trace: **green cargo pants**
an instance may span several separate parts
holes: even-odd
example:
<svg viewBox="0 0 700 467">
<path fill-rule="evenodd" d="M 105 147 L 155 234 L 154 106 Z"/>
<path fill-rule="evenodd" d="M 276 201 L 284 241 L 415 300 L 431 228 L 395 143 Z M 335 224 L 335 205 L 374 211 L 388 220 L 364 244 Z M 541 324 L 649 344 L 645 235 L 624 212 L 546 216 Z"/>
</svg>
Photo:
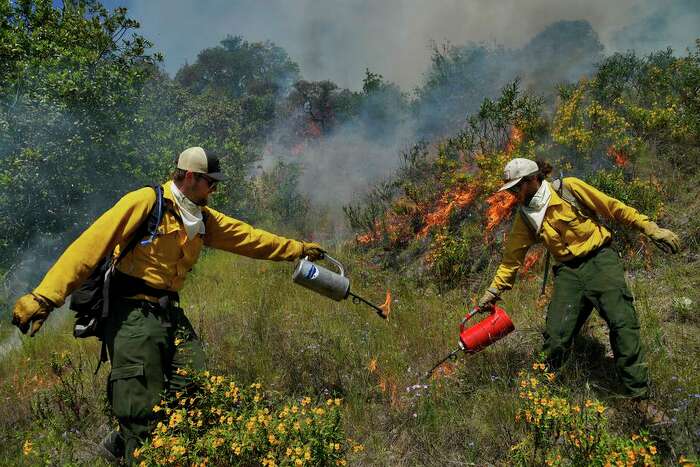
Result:
<svg viewBox="0 0 700 467">
<path fill-rule="evenodd" d="M 186 389 L 189 379 L 176 373 L 177 368 L 188 368 L 195 371 L 204 370 L 204 354 L 202 346 L 192 326 L 181 308 L 174 306 L 163 309 L 156 304 L 140 301 L 121 299 L 113 299 L 110 303 L 110 317 L 105 328 L 105 340 L 112 367 L 108 383 L 108 398 L 114 415 L 118 421 L 125 444 L 127 464 L 134 462 L 132 452 L 146 440 L 158 421 L 158 415 L 151 410 L 160 400 L 165 391 L 172 393 Z"/>
<path fill-rule="evenodd" d="M 632 397 L 648 398 L 648 371 L 640 341 L 640 328 L 633 302 L 633 297 L 626 284 L 623 267 L 617 253 L 609 248 L 602 248 L 597 254 L 573 264 L 560 264 L 554 267 L 555 280 L 553 296 L 548 308 L 543 350 L 551 366 L 555 368 L 561 365 L 571 348 L 574 338 L 595 307 L 607 324 L 616 365 L 627 393 Z"/>
</svg>

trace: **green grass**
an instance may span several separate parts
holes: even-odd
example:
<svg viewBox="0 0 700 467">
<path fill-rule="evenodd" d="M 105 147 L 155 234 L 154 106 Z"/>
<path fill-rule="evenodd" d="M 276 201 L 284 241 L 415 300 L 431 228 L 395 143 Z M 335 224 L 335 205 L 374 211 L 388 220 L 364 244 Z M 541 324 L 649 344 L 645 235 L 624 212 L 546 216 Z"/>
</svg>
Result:
<svg viewBox="0 0 700 467">
<path fill-rule="evenodd" d="M 183 292 L 183 306 L 206 345 L 209 368 L 245 384 L 261 382 L 265 387 L 292 396 L 343 397 L 346 434 L 364 444 L 366 449 L 351 460 L 360 465 L 428 465 L 508 463 L 510 447 L 522 438 L 524 431 L 513 419 L 518 406 L 518 371 L 528 369 L 540 349 L 545 310 L 535 305 L 540 279 L 522 280 L 506 297 L 504 305 L 515 322 L 516 332 L 479 354 L 468 357 L 460 354 L 453 375 L 433 380 L 423 389 L 422 374 L 457 344 L 459 322 L 470 299 L 457 289 L 441 295 L 431 288 L 418 289 L 398 274 L 367 268 L 368 262 L 347 249 L 332 253 L 347 264 L 354 291 L 381 303 L 386 287 L 391 289 L 395 300 L 389 321 L 380 320 L 370 309 L 348 301 L 334 302 L 291 283 L 292 264 L 255 261 L 220 252 L 207 253 L 201 260 Z M 110 422 L 104 411 L 105 368 L 93 376 L 99 349 L 96 342 L 71 338 L 69 312 L 58 311 L 35 338 L 22 337 L 20 344 L 0 361 L 0 462 L 5 465 L 33 464 L 44 458 L 49 464 L 99 464 L 92 449 Z M 655 256 L 652 271 L 636 271 L 631 283 L 641 321 L 655 398 L 676 420 L 671 426 L 650 429 L 664 459 L 671 463 L 680 457 L 697 455 L 700 405 L 699 320 L 694 311 L 699 299 L 698 259 L 688 252 L 682 257 Z M 615 410 L 610 429 L 623 435 L 635 433 L 644 427 L 627 402 L 614 394 L 618 387 L 604 323 L 595 315 L 585 326 L 572 361 L 559 377 L 576 398 L 597 398 Z M 27 439 L 34 440 L 32 457 L 22 456 L 22 444 Z M 38 411 L 39 401 L 54 411 Z M 71 375 L 81 382 L 70 384 Z M 377 370 L 368 369 L 374 359 Z"/>
</svg>

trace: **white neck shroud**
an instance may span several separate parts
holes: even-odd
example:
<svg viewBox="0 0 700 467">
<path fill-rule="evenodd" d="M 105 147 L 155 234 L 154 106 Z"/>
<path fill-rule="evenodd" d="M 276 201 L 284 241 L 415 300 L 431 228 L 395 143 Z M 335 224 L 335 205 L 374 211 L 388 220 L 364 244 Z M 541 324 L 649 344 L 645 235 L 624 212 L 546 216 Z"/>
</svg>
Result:
<svg viewBox="0 0 700 467">
<path fill-rule="evenodd" d="M 531 225 L 534 229 L 538 234 L 541 228 L 548 205 L 551 198 L 551 189 L 549 183 L 543 180 L 540 187 L 531 200 L 529 204 L 521 208 L 525 218 Z"/>
<path fill-rule="evenodd" d="M 205 234 L 205 228 L 201 207 L 194 203 L 181 192 L 174 182 L 171 182 L 171 190 L 176 204 L 179 210 L 187 235 L 190 240 L 198 234 Z"/>
</svg>

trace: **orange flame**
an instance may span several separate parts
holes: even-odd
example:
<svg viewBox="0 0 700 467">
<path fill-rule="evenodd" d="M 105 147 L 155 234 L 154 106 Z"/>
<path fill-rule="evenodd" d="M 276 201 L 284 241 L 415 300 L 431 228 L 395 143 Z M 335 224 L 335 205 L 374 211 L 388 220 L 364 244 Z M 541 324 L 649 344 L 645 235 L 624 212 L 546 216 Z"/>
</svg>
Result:
<svg viewBox="0 0 700 467">
<path fill-rule="evenodd" d="M 534 251 L 529 253 L 524 260 L 523 268 L 522 266 L 521 274 L 526 274 L 530 269 L 541 257 L 541 251 Z"/>
<path fill-rule="evenodd" d="M 377 371 L 377 362 L 376 358 L 372 358 L 369 363 L 368 366 L 368 371 L 371 373 L 373 373 Z"/>
<path fill-rule="evenodd" d="M 398 397 L 398 387 L 396 383 L 392 381 L 387 377 L 380 377 L 379 382 L 379 387 L 384 394 L 388 394 L 390 399 L 390 404 L 393 408 L 401 404 Z"/>
<path fill-rule="evenodd" d="M 487 198 L 486 201 L 489 205 L 486 214 L 487 222 L 486 231 L 488 232 L 492 230 L 511 214 L 511 212 L 517 201 L 517 197 L 506 191 L 502 191 L 494 194 Z"/>
<path fill-rule="evenodd" d="M 387 289 L 385 302 L 381 305 L 377 306 L 382 310 L 382 317 L 388 319 L 389 315 L 391 311 L 392 296 L 390 291 L 391 290 Z"/>
<path fill-rule="evenodd" d="M 437 204 L 436 208 L 425 216 L 425 225 L 418 234 L 418 238 L 425 237 L 430 230 L 434 227 L 446 224 L 453 209 L 461 209 L 467 206 L 473 202 L 477 193 L 477 187 L 465 187 L 465 189 L 459 190 L 452 196 L 448 193 L 443 194 Z"/>
<path fill-rule="evenodd" d="M 505 149 L 506 154 L 509 156 L 522 141 L 524 135 L 522 130 L 514 126 L 511 129 L 508 142 Z"/>
<path fill-rule="evenodd" d="M 366 233 L 362 235 L 358 235 L 356 238 L 357 243 L 358 243 L 362 245 L 367 245 L 374 242 L 375 240 L 375 236 L 374 232 L 370 233 Z"/>
<path fill-rule="evenodd" d="M 454 365 L 448 362 L 445 362 L 435 369 L 431 375 L 431 379 L 438 379 L 444 377 L 450 377 L 455 373 L 455 369 Z"/>
<path fill-rule="evenodd" d="M 626 167 L 629 163 L 629 159 L 622 150 L 617 150 L 614 146 L 610 146 L 607 151 L 608 156 L 614 159 L 615 164 L 620 167 Z"/>
</svg>

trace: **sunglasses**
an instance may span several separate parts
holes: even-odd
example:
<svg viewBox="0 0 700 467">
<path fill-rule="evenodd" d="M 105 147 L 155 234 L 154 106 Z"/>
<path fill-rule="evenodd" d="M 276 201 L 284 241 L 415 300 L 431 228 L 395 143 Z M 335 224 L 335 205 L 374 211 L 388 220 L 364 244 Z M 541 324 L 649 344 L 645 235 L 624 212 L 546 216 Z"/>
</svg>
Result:
<svg viewBox="0 0 700 467">
<path fill-rule="evenodd" d="M 198 179 L 203 179 L 208 184 L 206 185 L 210 188 L 214 188 L 217 184 L 218 182 L 219 181 L 212 178 L 202 174 L 195 174 Z"/>
</svg>

